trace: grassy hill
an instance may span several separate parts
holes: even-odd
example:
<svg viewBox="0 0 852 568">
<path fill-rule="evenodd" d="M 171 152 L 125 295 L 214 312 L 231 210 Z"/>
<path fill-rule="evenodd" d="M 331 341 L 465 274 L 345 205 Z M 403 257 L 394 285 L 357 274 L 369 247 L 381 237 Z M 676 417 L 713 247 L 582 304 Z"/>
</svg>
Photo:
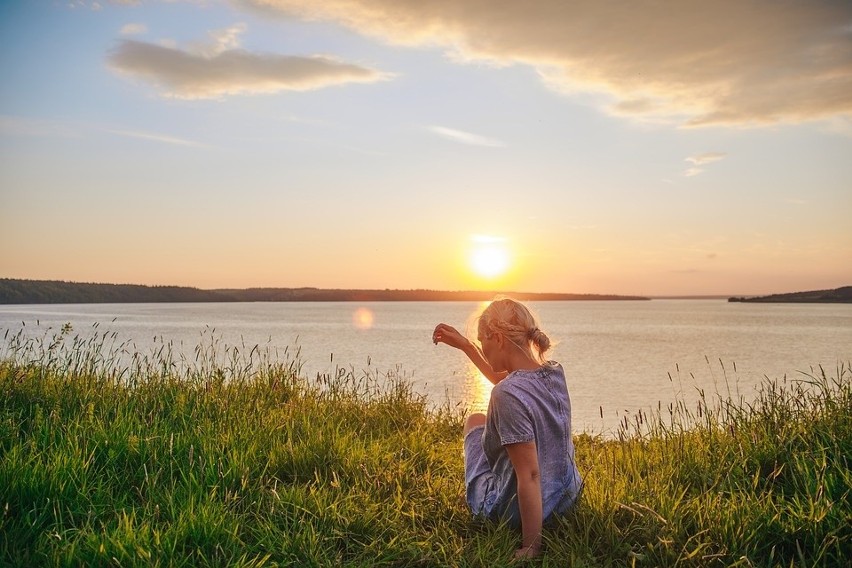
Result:
<svg viewBox="0 0 852 568">
<path fill-rule="evenodd" d="M 376 380 L 342 372 L 310 381 L 299 376 L 297 363 L 272 359 L 257 350 L 216 355 L 204 350 L 183 369 L 168 360 L 137 359 L 126 369 L 112 369 L 108 345 L 62 332 L 59 337 L 28 340 L 20 335 L 9 338 L 0 367 L 0 566 L 511 566 L 512 551 L 520 545 L 520 531 L 474 519 L 463 502 L 462 409 L 433 409 L 402 380 Z M 626 420 L 615 437 L 576 436 L 576 456 L 586 484 L 577 508 L 545 528 L 543 557 L 525 566 L 845 566 L 852 555 L 852 375 L 847 364 L 825 373 L 820 369 L 798 381 L 768 381 L 756 400 L 747 402 L 709 397 L 695 408 L 684 404 Z"/>
</svg>

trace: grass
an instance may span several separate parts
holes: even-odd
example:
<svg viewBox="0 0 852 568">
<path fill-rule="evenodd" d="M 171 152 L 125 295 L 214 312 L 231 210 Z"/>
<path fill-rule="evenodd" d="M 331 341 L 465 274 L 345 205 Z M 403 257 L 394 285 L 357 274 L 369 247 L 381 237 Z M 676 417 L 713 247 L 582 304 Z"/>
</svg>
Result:
<svg viewBox="0 0 852 568">
<path fill-rule="evenodd" d="M 372 377 L 345 370 L 313 379 L 302 377 L 297 357 L 255 347 L 200 344 L 192 360 L 174 354 L 169 343 L 145 356 L 96 328 L 85 338 L 68 329 L 34 338 L 7 334 L 0 374 L 0 566 L 504 566 L 521 540 L 518 531 L 472 519 L 463 502 L 462 412 L 452 408 L 435 409 L 401 377 Z M 767 380 L 755 401 L 705 396 L 695 409 L 683 403 L 625 422 L 615 439 L 584 435 L 576 436 L 577 459 L 587 484 L 577 509 L 545 528 L 545 553 L 533 566 L 843 566 L 852 555 L 852 370 L 843 363 L 827 374 L 821 368 L 796 380 Z"/>
</svg>

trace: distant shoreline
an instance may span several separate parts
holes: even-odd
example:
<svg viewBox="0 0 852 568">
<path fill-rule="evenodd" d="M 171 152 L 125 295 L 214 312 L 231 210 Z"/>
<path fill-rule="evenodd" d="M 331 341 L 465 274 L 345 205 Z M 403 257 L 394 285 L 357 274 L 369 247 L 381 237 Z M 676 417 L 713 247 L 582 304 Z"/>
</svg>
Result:
<svg viewBox="0 0 852 568">
<path fill-rule="evenodd" d="M 0 304 L 58 304 L 221 302 L 370 302 L 393 301 L 488 301 L 501 293 L 523 301 L 636 301 L 651 300 L 647 297 L 601 294 L 509 292 L 487 291 L 448 291 L 417 289 L 410 290 L 324 289 L 310 287 L 294 288 L 271 288 L 217 289 L 207 290 L 191 287 L 96 283 L 85 283 L 58 281 L 13 279 L 0 278 Z"/>
<path fill-rule="evenodd" d="M 730 302 L 759 303 L 852 303 L 852 286 L 846 286 L 834 289 L 798 292 L 751 297 L 732 297 L 727 300 Z"/>
<path fill-rule="evenodd" d="M 488 301 L 501 294 L 525 301 L 631 301 L 708 299 L 747 303 L 852 303 L 852 285 L 834 289 L 756 296 L 692 295 L 659 295 L 649 296 L 606 294 L 544 293 L 508 291 L 449 291 L 422 289 L 325 289 L 313 287 L 284 288 L 274 287 L 235 289 L 200 289 L 194 287 L 96 283 L 0 278 L 0 305 L 129 303 L 276 302 L 393 302 L 416 301 Z"/>
</svg>

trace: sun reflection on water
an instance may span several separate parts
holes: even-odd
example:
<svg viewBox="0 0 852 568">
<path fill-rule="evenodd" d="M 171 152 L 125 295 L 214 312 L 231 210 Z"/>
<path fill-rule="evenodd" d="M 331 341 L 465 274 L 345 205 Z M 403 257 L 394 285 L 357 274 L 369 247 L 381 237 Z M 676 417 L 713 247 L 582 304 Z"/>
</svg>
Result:
<svg viewBox="0 0 852 568">
<path fill-rule="evenodd" d="M 464 399 L 469 407 L 470 412 L 486 412 L 493 384 L 471 363 L 466 370 L 464 384 Z"/>
<path fill-rule="evenodd" d="M 493 385 L 479 370 L 473 363 L 468 361 L 464 371 L 463 393 L 465 402 L 470 412 L 486 412 Z M 492 301 L 481 301 L 469 315 L 465 324 L 465 334 L 475 342 L 478 318 Z"/>
</svg>

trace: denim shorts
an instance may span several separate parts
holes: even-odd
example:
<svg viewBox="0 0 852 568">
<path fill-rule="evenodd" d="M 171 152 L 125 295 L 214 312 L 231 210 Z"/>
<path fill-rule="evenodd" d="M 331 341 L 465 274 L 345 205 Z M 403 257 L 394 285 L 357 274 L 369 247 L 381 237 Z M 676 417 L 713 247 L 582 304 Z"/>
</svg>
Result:
<svg viewBox="0 0 852 568">
<path fill-rule="evenodd" d="M 482 441 L 485 425 L 475 427 L 464 437 L 464 458 L 466 501 L 473 514 L 488 516 L 496 495 L 494 489 L 494 477 L 484 452 Z"/>
</svg>

